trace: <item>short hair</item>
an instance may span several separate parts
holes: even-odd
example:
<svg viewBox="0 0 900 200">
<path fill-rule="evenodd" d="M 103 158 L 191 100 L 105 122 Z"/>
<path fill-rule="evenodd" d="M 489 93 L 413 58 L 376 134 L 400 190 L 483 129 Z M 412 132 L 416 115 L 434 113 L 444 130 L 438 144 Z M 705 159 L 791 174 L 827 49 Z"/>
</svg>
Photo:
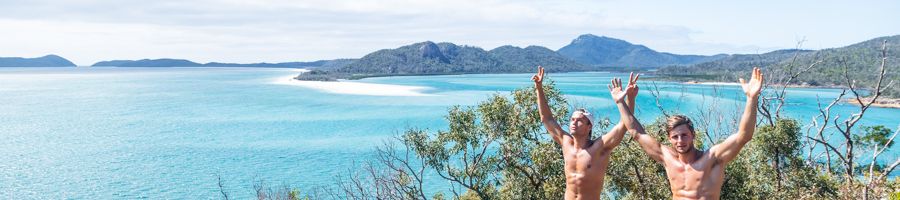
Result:
<svg viewBox="0 0 900 200">
<path fill-rule="evenodd" d="M 679 126 L 683 125 L 687 125 L 691 133 L 695 133 L 693 124 L 691 120 L 686 116 L 682 115 L 673 115 L 667 119 L 666 126 L 666 130 L 667 134 L 672 130 Z"/>
</svg>

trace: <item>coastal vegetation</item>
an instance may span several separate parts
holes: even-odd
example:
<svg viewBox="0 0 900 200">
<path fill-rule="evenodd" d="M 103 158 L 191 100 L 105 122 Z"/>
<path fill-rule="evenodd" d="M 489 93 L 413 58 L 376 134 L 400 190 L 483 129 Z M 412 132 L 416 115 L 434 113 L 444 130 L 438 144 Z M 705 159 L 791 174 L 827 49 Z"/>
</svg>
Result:
<svg viewBox="0 0 900 200">
<path fill-rule="evenodd" d="M 317 69 L 314 69 L 307 72 L 304 72 L 302 76 L 298 76 L 294 79 L 305 81 L 337 81 L 336 77 L 330 76 L 329 77 L 329 72 Z"/>
<path fill-rule="evenodd" d="M 386 144 L 376 150 L 375 157 L 363 167 L 336 180 L 337 189 L 312 188 L 305 193 L 283 194 L 315 199 L 329 198 L 342 199 L 561 199 L 564 192 L 565 180 L 559 146 L 546 137 L 534 104 L 533 88 L 522 88 L 505 95 L 497 94 L 473 107 L 451 107 L 447 113 L 448 128 L 440 130 L 409 129 L 392 142 Z M 850 139 L 819 143 L 807 138 L 821 138 L 821 132 L 803 130 L 811 124 L 801 124 L 797 119 L 774 117 L 774 124 L 762 123 L 751 142 L 726 169 L 726 180 L 722 188 L 723 199 L 759 199 L 766 198 L 789 199 L 875 199 L 900 197 L 900 179 L 887 177 L 898 163 L 844 163 L 837 159 L 859 159 L 881 154 L 892 146 L 898 131 L 881 126 L 863 127 L 850 127 L 852 134 Z M 644 154 L 636 142 L 627 138 L 613 152 L 605 184 L 605 199 L 665 199 L 671 196 L 664 169 Z M 710 123 L 699 123 L 696 145 L 700 149 L 707 149 L 731 133 L 727 131 L 720 132 L 708 124 L 720 123 L 730 120 L 720 117 L 692 116 Z M 546 84 L 545 89 L 551 106 L 558 118 L 568 114 L 568 102 L 552 84 Z M 423 187 L 431 172 L 452 184 L 451 188 L 427 194 Z M 664 121 L 662 117 L 647 125 L 647 131 L 665 142 Z M 837 146 L 841 143 L 852 144 L 862 148 L 848 150 L 853 153 L 848 158 L 844 148 L 819 152 L 808 151 L 826 144 Z M 604 118 L 594 131 L 601 132 L 609 127 L 610 120 Z M 834 157 L 827 161 L 825 154 Z M 285 192 L 298 191 L 285 188 Z"/>
<path fill-rule="evenodd" d="M 435 130 L 411 128 L 376 150 L 375 156 L 360 169 L 337 179 L 338 189 L 328 190 L 320 188 L 305 191 L 319 191 L 299 194 L 309 198 L 370 199 L 560 199 L 564 193 L 565 180 L 559 146 L 547 137 L 547 133 L 542 129 L 535 102 L 534 87 L 526 87 L 505 94 L 496 94 L 474 106 L 454 106 L 449 109 L 446 118 L 448 125 L 445 129 Z M 900 199 L 900 179 L 890 175 L 900 163 L 900 157 L 882 158 L 893 146 L 900 131 L 884 126 L 864 126 L 857 123 L 867 116 L 866 112 L 889 87 L 889 60 L 883 52 L 880 62 L 874 63 L 875 74 L 845 76 L 844 91 L 836 98 L 819 102 L 819 115 L 806 122 L 781 115 L 783 108 L 791 106 L 784 90 L 792 81 L 811 74 L 806 71 L 775 71 L 770 81 L 760 103 L 760 115 L 755 136 L 734 162 L 727 166 L 725 182 L 722 188 L 722 199 Z M 604 187 L 604 199 L 665 199 L 671 196 L 664 169 L 644 154 L 634 140 L 626 139 L 613 152 Z M 736 121 L 716 109 L 721 106 L 713 102 L 698 113 L 689 116 L 697 121 L 696 147 L 705 150 L 734 132 L 733 127 L 716 126 Z M 557 90 L 552 82 L 543 86 L 556 119 L 564 119 L 571 106 L 561 91 Z M 678 113 L 658 105 L 663 115 L 647 126 L 647 132 L 665 142 L 664 117 Z M 426 192 L 423 186 L 427 179 L 440 178 L 450 183 L 451 187 L 438 191 Z M 845 98 L 858 99 L 857 109 L 839 112 L 830 109 Z M 605 132 L 611 123 L 608 119 L 601 119 L 594 132 Z M 640 98 L 660 98 L 651 86 L 649 94 Z M 862 90 L 871 91 L 871 99 L 862 100 Z M 852 77 L 872 77 L 865 83 Z"/>
</svg>

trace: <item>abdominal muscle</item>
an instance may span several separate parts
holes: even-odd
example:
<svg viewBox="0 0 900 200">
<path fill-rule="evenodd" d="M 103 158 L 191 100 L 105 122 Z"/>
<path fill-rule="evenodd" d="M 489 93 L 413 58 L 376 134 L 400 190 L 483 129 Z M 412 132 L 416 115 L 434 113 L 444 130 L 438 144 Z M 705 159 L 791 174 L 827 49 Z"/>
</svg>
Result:
<svg viewBox="0 0 900 200">
<path fill-rule="evenodd" d="M 591 159 L 591 156 L 585 156 L 583 153 L 582 156 L 567 156 L 565 161 L 566 187 L 565 199 L 599 199 L 602 192 L 603 183 L 608 162 L 608 155 L 600 155 L 601 158 Z"/>
</svg>

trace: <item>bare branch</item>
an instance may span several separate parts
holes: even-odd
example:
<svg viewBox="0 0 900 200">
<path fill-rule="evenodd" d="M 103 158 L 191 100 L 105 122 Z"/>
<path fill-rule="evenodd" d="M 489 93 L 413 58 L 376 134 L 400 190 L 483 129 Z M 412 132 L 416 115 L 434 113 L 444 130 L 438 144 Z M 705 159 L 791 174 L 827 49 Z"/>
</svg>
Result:
<svg viewBox="0 0 900 200">
<path fill-rule="evenodd" d="M 835 152 L 837 157 L 841 159 L 842 161 L 846 163 L 848 161 L 838 152 L 840 152 L 839 150 L 827 142 L 816 138 L 810 137 L 807 136 L 807 138 L 822 144 L 830 149 Z"/>
<path fill-rule="evenodd" d="M 661 97 L 660 90 L 656 82 L 655 81 L 651 81 L 652 90 L 651 88 L 650 90 L 650 94 L 654 97 L 655 101 L 657 107 L 666 118 L 668 118 L 670 115 L 666 110 L 661 104 L 660 101 Z"/>
<path fill-rule="evenodd" d="M 876 158 L 886 149 L 888 149 L 888 147 L 893 141 L 900 132 L 900 126 L 898 126 L 896 131 L 895 132 L 890 138 L 883 146 L 880 151 L 877 152 L 873 158 L 872 164 L 874 165 L 875 161 Z M 892 164 L 888 167 L 883 170 L 882 173 L 877 180 L 882 180 L 896 168 L 899 163 L 900 165 L 900 158 L 896 158 L 898 159 Z"/>
</svg>

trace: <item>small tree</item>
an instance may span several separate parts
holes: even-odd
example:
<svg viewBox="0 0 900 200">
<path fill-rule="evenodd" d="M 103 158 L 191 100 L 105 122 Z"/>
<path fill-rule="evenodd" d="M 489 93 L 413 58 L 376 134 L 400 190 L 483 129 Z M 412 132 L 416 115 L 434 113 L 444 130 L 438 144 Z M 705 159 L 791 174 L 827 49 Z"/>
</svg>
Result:
<svg viewBox="0 0 900 200">
<path fill-rule="evenodd" d="M 453 106 L 446 117 L 449 123 L 449 130 L 440 130 L 433 134 L 425 130 L 410 129 L 403 136 L 403 143 L 409 146 L 424 163 L 442 178 L 466 189 L 465 194 L 453 193 L 456 197 L 477 197 L 481 199 L 561 199 L 564 193 L 565 179 L 562 166 L 563 162 L 559 148 L 540 128 L 540 119 L 535 102 L 534 88 L 525 88 L 512 91 L 512 98 L 497 94 L 473 107 Z M 544 85 L 544 90 L 557 118 L 561 118 L 568 113 L 565 100 L 552 83 Z"/>
</svg>

